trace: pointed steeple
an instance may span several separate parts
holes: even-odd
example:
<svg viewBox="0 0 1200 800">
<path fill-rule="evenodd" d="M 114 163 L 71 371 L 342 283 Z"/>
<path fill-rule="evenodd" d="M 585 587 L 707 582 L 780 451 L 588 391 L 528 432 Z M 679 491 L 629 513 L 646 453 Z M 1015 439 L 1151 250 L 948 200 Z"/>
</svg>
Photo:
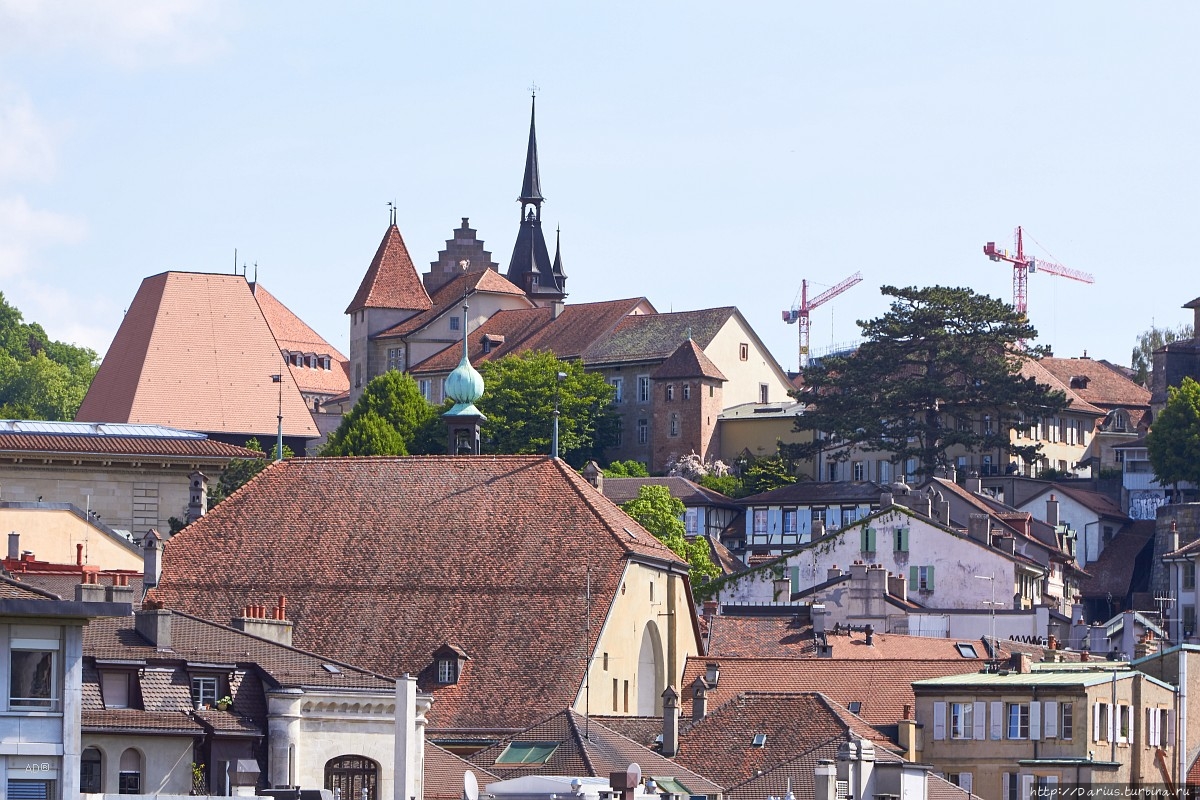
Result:
<svg viewBox="0 0 1200 800">
<path fill-rule="evenodd" d="M 541 194 L 535 125 L 535 105 L 531 115 L 530 133 L 521 196 L 518 200 L 521 208 L 520 226 L 506 275 L 509 281 L 523 289 L 528 297 L 536 303 L 542 304 L 560 301 L 566 296 L 565 277 L 561 271 L 561 263 L 552 263 L 541 226 L 541 208 L 545 198 Z"/>
<path fill-rule="evenodd" d="M 536 110 L 536 94 L 532 99 L 531 118 L 527 150 L 527 156 L 520 197 L 518 199 L 522 204 L 523 209 L 522 214 L 524 218 L 524 204 L 533 204 L 539 207 L 544 200 L 541 193 L 539 164 L 538 159 L 535 122 Z"/>
<path fill-rule="evenodd" d="M 555 278 L 556 283 L 560 286 L 565 285 L 565 274 L 563 270 L 561 254 L 561 226 L 556 228 L 556 250 L 552 268 L 552 272 Z"/>
</svg>

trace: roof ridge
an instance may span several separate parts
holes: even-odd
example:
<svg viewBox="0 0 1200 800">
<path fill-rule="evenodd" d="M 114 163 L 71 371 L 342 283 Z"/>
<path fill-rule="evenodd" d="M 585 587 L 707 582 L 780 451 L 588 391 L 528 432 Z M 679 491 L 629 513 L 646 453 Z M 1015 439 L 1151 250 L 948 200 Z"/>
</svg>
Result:
<svg viewBox="0 0 1200 800">
<path fill-rule="evenodd" d="M 566 710 L 567 723 L 585 766 L 587 772 L 595 775 L 596 769 L 586 744 L 588 739 L 581 734 L 575 717 L 577 712 L 568 707 Z"/>
</svg>

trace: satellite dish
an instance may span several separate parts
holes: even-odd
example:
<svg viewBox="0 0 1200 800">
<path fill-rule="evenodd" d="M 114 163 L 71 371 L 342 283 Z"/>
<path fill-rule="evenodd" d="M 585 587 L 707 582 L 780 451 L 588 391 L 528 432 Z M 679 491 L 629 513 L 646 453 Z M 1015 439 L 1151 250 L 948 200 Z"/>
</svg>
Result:
<svg viewBox="0 0 1200 800">
<path fill-rule="evenodd" d="M 642 771 L 640 765 L 635 762 L 628 765 L 626 770 L 627 780 L 627 786 L 632 787 L 636 787 L 641 783 L 642 777 Z"/>
<path fill-rule="evenodd" d="M 463 800 L 478 800 L 479 796 L 478 782 L 475 775 L 469 769 L 463 773 Z"/>
</svg>

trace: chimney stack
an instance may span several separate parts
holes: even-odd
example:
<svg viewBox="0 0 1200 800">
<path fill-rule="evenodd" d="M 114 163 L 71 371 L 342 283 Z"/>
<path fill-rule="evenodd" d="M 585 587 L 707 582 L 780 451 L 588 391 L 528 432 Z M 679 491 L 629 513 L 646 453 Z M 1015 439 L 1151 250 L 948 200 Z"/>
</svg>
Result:
<svg viewBox="0 0 1200 800">
<path fill-rule="evenodd" d="M 242 616 L 232 618 L 230 626 L 247 634 L 288 646 L 292 645 L 293 623 L 287 619 L 287 598 L 281 595 L 275 608 L 271 608 L 269 617 L 265 605 L 259 604 L 251 604 L 244 607 Z"/>
<path fill-rule="evenodd" d="M 812 528 L 811 539 L 815 540 L 824 536 L 825 532 L 825 525 L 823 519 L 814 519 L 812 522 Z"/>
<path fill-rule="evenodd" d="M 592 460 L 585 465 L 582 472 L 582 476 L 599 491 L 603 494 L 603 485 L 604 475 L 602 470 L 596 462 Z"/>
<path fill-rule="evenodd" d="M 968 534 L 970 538 L 983 543 L 990 546 L 990 538 L 991 518 L 986 514 L 978 514 L 974 513 L 969 515 L 968 526 Z"/>
<path fill-rule="evenodd" d="M 663 702 L 663 737 L 661 754 L 666 757 L 674 757 L 678 751 L 679 721 L 678 693 L 669 684 L 662 694 Z"/>
<path fill-rule="evenodd" d="M 836 564 L 827 570 L 827 580 L 833 580 L 841 577 L 843 573 L 841 569 Z"/>
<path fill-rule="evenodd" d="M 907 577 L 901 571 L 896 574 L 888 576 L 888 592 L 893 596 L 907 603 L 908 595 Z"/>
<path fill-rule="evenodd" d="M 20 534 L 15 531 L 9 533 L 8 542 L 8 553 L 7 558 L 11 561 L 17 561 L 20 557 Z"/>
<path fill-rule="evenodd" d="M 1045 520 L 1048 525 L 1056 528 L 1060 525 L 1059 502 L 1052 492 L 1046 502 L 1046 516 Z"/>
<path fill-rule="evenodd" d="M 837 800 L 838 796 L 837 783 L 837 769 L 833 761 L 829 759 L 820 759 L 815 769 L 814 778 L 814 800 Z"/>
<path fill-rule="evenodd" d="M 881 510 L 885 510 L 892 507 L 895 503 L 894 496 L 891 491 L 885 489 L 885 490 L 881 492 L 880 505 Z"/>
<path fill-rule="evenodd" d="M 944 499 L 939 491 L 935 504 L 935 513 L 937 521 L 942 525 L 946 527 L 950 527 L 950 503 Z"/>
<path fill-rule="evenodd" d="M 1180 547 L 1180 538 L 1176 522 L 1173 518 L 1171 525 L 1169 537 L 1168 552 L 1176 552 Z M 10 553 L 12 549 L 11 541 L 11 536 L 17 534 L 10 534 Z"/>
<path fill-rule="evenodd" d="M 189 501 L 186 514 L 186 520 L 189 524 L 204 515 L 207 511 L 207 476 L 198 470 L 189 474 Z"/>
<path fill-rule="evenodd" d="M 156 608 L 148 609 L 144 608 L 135 613 L 135 631 L 160 651 L 171 649 L 172 612 L 168 609 Z"/>
<path fill-rule="evenodd" d="M 706 717 L 707 709 L 707 693 L 708 687 L 702 677 L 698 676 L 693 683 L 693 695 L 692 718 L 692 722 L 698 722 Z"/>
<path fill-rule="evenodd" d="M 874 628 L 872 624 L 868 624 L 865 629 L 865 644 L 868 646 L 873 646 L 874 642 Z"/>
<path fill-rule="evenodd" d="M 715 688 L 718 686 L 720 670 L 720 665 L 716 662 L 706 662 L 706 672 L 704 677 L 705 681 L 710 688 Z"/>
<path fill-rule="evenodd" d="M 93 581 L 94 573 L 85 571 L 81 583 L 75 586 L 75 600 L 79 602 L 105 602 L 106 598 L 105 587 Z"/>
<path fill-rule="evenodd" d="M 143 559 L 143 580 L 145 588 L 156 587 L 161 575 L 162 545 L 161 537 L 155 529 L 149 529 L 142 539 Z"/>
</svg>

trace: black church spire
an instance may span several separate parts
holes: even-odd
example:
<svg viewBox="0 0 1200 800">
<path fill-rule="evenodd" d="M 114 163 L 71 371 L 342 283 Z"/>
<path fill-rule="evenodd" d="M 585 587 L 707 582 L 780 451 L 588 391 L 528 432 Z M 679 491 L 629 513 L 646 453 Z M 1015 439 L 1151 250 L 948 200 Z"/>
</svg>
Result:
<svg viewBox="0 0 1200 800">
<path fill-rule="evenodd" d="M 545 200 L 541 192 L 536 136 L 536 97 L 532 109 L 526 162 L 519 202 L 521 207 L 520 227 L 506 276 L 513 283 L 525 291 L 526 295 L 535 302 L 553 302 L 565 298 L 565 279 L 561 267 L 561 260 L 551 261 L 541 225 L 541 207 Z"/>
</svg>

